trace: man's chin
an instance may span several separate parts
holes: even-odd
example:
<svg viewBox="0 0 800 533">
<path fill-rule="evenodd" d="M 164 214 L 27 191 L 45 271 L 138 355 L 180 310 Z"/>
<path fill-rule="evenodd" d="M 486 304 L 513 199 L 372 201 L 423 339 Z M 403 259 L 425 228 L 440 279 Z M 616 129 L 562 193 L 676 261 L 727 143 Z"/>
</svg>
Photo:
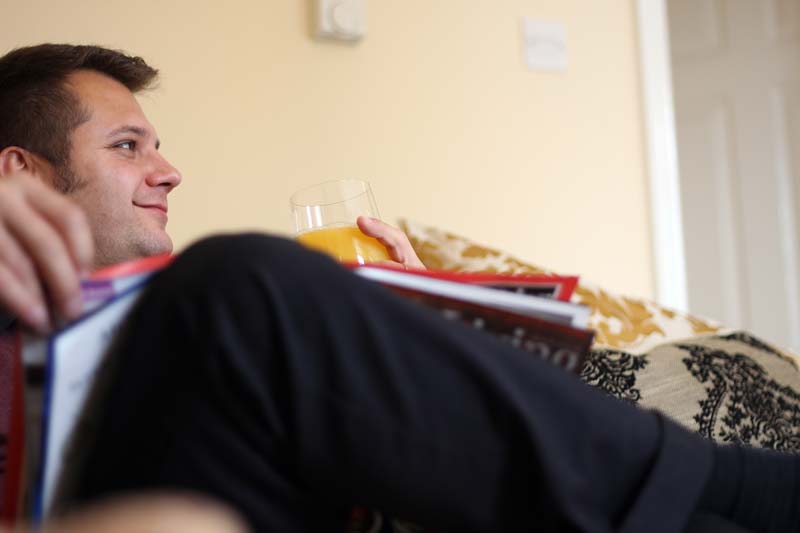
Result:
<svg viewBox="0 0 800 533">
<path fill-rule="evenodd" d="M 137 220 L 135 224 L 117 223 L 119 224 L 108 223 L 95 229 L 96 269 L 127 261 L 155 255 L 170 254 L 173 250 L 173 244 L 172 240 L 163 227 L 158 227 L 150 221 Z"/>
<path fill-rule="evenodd" d="M 172 253 L 173 247 L 172 240 L 164 233 L 152 233 L 145 235 L 140 235 L 139 238 L 128 241 L 126 246 L 116 248 L 116 253 L 113 253 L 106 257 L 106 261 L 112 264 L 154 256 L 168 254 Z"/>
<path fill-rule="evenodd" d="M 140 255 L 145 256 L 150 256 L 168 254 L 172 253 L 173 249 L 173 244 L 171 238 L 166 233 L 162 233 L 159 235 L 153 235 L 151 239 L 141 243 Z"/>
</svg>

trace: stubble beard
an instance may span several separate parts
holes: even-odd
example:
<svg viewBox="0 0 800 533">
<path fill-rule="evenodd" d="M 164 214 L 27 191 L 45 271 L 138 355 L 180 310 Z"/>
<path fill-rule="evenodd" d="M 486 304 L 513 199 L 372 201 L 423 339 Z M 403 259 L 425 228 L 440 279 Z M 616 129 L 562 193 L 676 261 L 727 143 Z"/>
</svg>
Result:
<svg viewBox="0 0 800 533">
<path fill-rule="evenodd" d="M 169 253 L 172 251 L 172 241 L 163 229 L 161 234 L 157 235 L 143 224 L 135 225 L 123 233 L 107 232 L 102 228 L 114 227 L 116 220 L 113 216 L 109 217 L 102 216 L 91 222 L 94 227 L 95 257 L 95 268 L 101 268 L 127 261 L 145 257 Z"/>
<path fill-rule="evenodd" d="M 149 256 L 171 253 L 173 248 L 172 240 L 164 229 L 161 236 L 157 236 L 147 229 L 146 225 L 142 221 L 136 220 L 130 223 L 130 230 L 123 234 L 108 232 L 112 228 L 116 229 L 120 227 L 119 220 L 111 213 L 105 213 L 87 212 L 95 246 L 94 268 L 98 269 L 126 261 Z M 90 181 L 73 170 L 69 162 L 56 167 L 56 181 L 53 185 L 62 194 L 69 196 L 85 188 Z"/>
<path fill-rule="evenodd" d="M 65 163 L 57 165 L 55 169 L 57 179 L 53 185 L 57 191 L 65 195 L 71 194 L 83 188 L 87 185 L 87 180 L 81 177 L 73 170 L 69 161 L 65 162 Z"/>
</svg>

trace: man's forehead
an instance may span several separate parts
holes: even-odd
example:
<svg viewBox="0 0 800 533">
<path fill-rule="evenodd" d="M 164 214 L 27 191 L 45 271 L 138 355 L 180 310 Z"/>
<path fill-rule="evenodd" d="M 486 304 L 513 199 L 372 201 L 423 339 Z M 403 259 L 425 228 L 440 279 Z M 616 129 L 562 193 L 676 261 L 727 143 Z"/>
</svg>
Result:
<svg viewBox="0 0 800 533">
<path fill-rule="evenodd" d="M 110 135 L 126 128 L 132 133 L 142 136 L 155 136 L 154 129 L 147 119 L 134 95 L 124 85 L 110 77 L 98 72 L 87 70 L 79 70 L 69 75 L 66 80 L 66 84 L 69 89 L 79 100 L 89 113 L 90 119 L 85 125 L 90 125 L 101 130 L 105 134 Z"/>
</svg>

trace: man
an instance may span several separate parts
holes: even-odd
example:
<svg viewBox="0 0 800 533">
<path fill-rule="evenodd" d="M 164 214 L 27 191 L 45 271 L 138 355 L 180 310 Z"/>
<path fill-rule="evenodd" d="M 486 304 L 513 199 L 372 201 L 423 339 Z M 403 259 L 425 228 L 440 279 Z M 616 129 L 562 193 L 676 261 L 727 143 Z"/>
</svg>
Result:
<svg viewBox="0 0 800 533">
<path fill-rule="evenodd" d="M 82 309 L 78 278 L 90 270 L 136 257 L 171 252 L 172 243 L 166 232 L 168 194 L 181 183 L 180 173 L 159 154 L 159 139 L 132 94 L 149 86 L 158 73 L 141 61 L 124 62 L 109 54 L 70 51 L 69 47 L 61 48 L 64 63 L 50 67 L 33 63 L 36 51 L 21 50 L 6 57 L 0 83 L 9 86 L 0 97 L 0 176 L 6 177 L 0 183 L 0 245 L 5 250 L 0 260 L 0 304 L 38 331 L 48 331 L 52 324 L 45 296 L 52 298 L 53 310 L 67 318 L 77 317 Z M 403 233 L 377 221 L 364 219 L 361 228 L 384 242 L 394 258 L 410 266 L 421 265 Z M 45 80 L 63 78 L 63 85 L 42 86 Z M 106 69 L 111 77 L 96 71 Z"/>
<path fill-rule="evenodd" d="M 558 369 L 356 278 L 328 259 L 286 240 L 259 235 L 210 238 L 189 248 L 151 282 L 116 342 L 94 396 L 91 435 L 84 435 L 76 480 L 67 498 L 73 506 L 132 491 L 193 490 L 232 505 L 256 531 L 333 531 L 341 529 L 352 504 L 368 505 L 447 530 L 637 531 L 728 530 L 798 531 L 798 460 L 791 456 L 710 444 L 654 413 L 642 411 L 596 392 Z M 172 249 L 165 230 L 168 193 L 180 183 L 180 175 L 158 152 L 158 139 L 131 94 L 151 82 L 131 73 L 149 71 L 142 60 L 97 48 L 46 45 L 12 52 L 0 61 L 0 303 L 24 323 L 46 332 L 59 317 L 75 317 L 80 311 L 77 288 L 80 274 L 100 265 Z M 396 229 L 361 219 L 362 230 L 385 241 L 395 260 L 413 265 L 417 258 Z M 59 89 L 56 97 L 43 105 L 38 99 L 46 87 Z"/>
</svg>

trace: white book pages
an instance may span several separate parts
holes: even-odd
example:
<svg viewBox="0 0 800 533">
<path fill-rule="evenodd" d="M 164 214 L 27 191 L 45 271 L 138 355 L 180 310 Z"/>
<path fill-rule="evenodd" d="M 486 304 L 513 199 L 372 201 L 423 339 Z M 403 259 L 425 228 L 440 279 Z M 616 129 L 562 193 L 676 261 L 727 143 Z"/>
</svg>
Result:
<svg viewBox="0 0 800 533">
<path fill-rule="evenodd" d="M 48 344 L 47 365 L 42 426 L 42 455 L 34 515 L 38 518 L 46 517 L 50 508 L 65 454 L 78 419 L 93 384 L 95 375 L 112 340 L 141 293 L 141 287 L 135 287 L 51 337 Z"/>
</svg>

